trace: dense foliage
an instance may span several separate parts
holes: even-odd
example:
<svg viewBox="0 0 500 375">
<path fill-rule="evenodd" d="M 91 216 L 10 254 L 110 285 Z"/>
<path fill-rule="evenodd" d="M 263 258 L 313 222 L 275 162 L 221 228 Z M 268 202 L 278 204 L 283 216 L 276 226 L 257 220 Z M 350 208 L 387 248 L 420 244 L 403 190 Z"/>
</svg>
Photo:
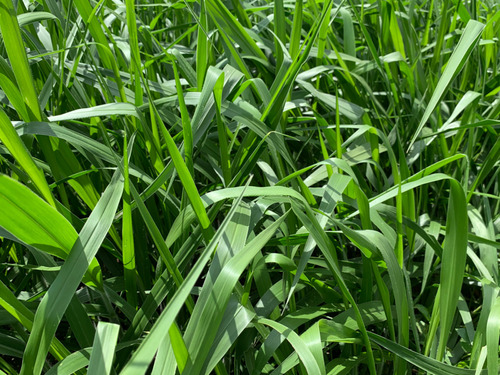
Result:
<svg viewBox="0 0 500 375">
<path fill-rule="evenodd" d="M 498 255 L 499 243 L 500 73 L 499 59 L 500 7 L 495 0 L 366 0 L 283 1 L 187 0 L 157 2 L 125 0 L 0 0 L 0 373 L 17 374 L 279 374 L 498 374 L 500 311 Z"/>
</svg>

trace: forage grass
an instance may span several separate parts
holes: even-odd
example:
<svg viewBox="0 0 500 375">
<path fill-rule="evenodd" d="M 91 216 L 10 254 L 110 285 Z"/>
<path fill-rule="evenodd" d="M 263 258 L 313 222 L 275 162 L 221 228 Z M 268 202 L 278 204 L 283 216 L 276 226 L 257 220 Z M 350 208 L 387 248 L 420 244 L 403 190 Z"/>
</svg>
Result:
<svg viewBox="0 0 500 375">
<path fill-rule="evenodd" d="M 499 62 L 500 6 L 493 1 L 273 1 L 208 0 L 163 2 L 70 0 L 35 2 L 0 0 L 0 374 L 251 374 L 439 374 L 498 374 L 500 305 L 498 248 L 500 232 L 500 66 Z"/>
</svg>

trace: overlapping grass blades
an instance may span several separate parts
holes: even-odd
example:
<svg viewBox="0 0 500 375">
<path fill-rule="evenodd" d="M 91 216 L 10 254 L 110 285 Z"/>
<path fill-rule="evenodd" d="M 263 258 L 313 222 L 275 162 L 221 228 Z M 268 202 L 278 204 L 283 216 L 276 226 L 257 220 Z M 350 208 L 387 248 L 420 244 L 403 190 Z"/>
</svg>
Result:
<svg viewBox="0 0 500 375">
<path fill-rule="evenodd" d="M 33 324 L 33 330 L 28 341 L 23 359 L 23 364 L 20 374 L 40 374 L 47 354 L 48 348 L 63 315 L 84 274 L 100 247 L 108 231 L 111 224 L 123 191 L 123 177 L 118 169 L 108 187 L 80 233 L 66 261 L 38 307 Z"/>
<path fill-rule="evenodd" d="M 160 2 L 59 1 L 27 2 L 4 0 L 0 5 L 0 367 L 0 373 L 21 374 L 330 374 L 498 374 L 499 291 L 497 250 L 500 229 L 499 132 L 500 122 L 499 5 L 493 2 L 337 1 L 261 1 L 215 0 Z"/>
</svg>

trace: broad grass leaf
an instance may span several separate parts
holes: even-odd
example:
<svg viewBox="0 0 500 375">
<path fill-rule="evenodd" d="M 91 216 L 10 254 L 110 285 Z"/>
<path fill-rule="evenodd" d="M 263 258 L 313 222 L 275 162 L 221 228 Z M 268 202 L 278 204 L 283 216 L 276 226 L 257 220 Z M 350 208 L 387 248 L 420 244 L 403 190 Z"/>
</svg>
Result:
<svg viewBox="0 0 500 375">
<path fill-rule="evenodd" d="M 446 227 L 445 241 L 443 247 L 443 253 L 441 261 L 441 267 L 440 286 L 441 290 L 440 307 L 441 332 L 438 350 L 438 359 L 442 358 L 444 354 L 449 336 L 453 318 L 455 314 L 459 295 L 462 287 L 465 269 L 465 264 L 467 256 L 467 241 L 468 223 L 467 208 L 464 191 L 462 187 L 457 181 L 452 179 L 450 182 L 450 197 L 448 205 L 448 215 Z"/>
<path fill-rule="evenodd" d="M 30 120 L 42 121 L 42 116 L 32 74 L 29 65 L 19 26 L 15 8 L 11 0 L 6 0 L 0 7 L 0 27 L 7 52 L 16 80 L 19 90 L 23 96 L 26 107 L 29 112 Z M 9 37 L 5 37 L 7 34 Z"/>
<path fill-rule="evenodd" d="M 89 118 L 96 117 L 102 117 L 120 115 L 125 115 L 134 116 L 140 119 L 139 113 L 134 105 L 126 103 L 110 103 L 88 108 L 83 108 L 79 109 L 59 115 L 49 116 L 48 119 L 51 122 L 67 121 L 72 120 Z"/>
<path fill-rule="evenodd" d="M 47 12 L 40 11 L 38 12 L 32 12 L 20 14 L 17 17 L 19 26 L 21 27 L 26 25 L 32 23 L 38 22 L 46 20 L 59 20 L 56 16 L 51 13 Z"/>
<path fill-rule="evenodd" d="M 487 323 L 486 328 L 487 360 L 488 375 L 498 374 L 499 370 L 498 360 L 499 354 L 498 350 L 498 346 L 500 327 L 500 297 L 497 297 L 490 312 Z"/>
<path fill-rule="evenodd" d="M 92 352 L 90 356 L 89 363 L 88 372 L 94 374 L 100 374 L 107 375 L 111 373 L 116 344 L 118 337 L 120 326 L 116 324 L 104 322 L 99 322 L 97 328 L 92 348 Z"/>
<path fill-rule="evenodd" d="M 65 358 L 54 366 L 48 371 L 47 370 L 46 375 L 71 375 L 82 369 L 88 365 L 92 350 L 91 348 L 87 348 L 72 353 Z"/>
<path fill-rule="evenodd" d="M 26 187 L 14 180 L 4 175 L 0 175 L 0 204 L 2 208 L 2 215 L 0 215 L 0 226 L 11 233 L 23 243 L 63 259 L 67 258 L 78 237 L 77 233 L 70 223 L 56 210 Z M 89 282 L 96 286 L 102 286 L 102 277 L 98 262 L 94 259 L 90 262 L 88 271 L 84 281 Z"/>
<path fill-rule="evenodd" d="M 217 364 L 228 352 L 238 339 L 240 336 L 250 325 L 255 316 L 254 312 L 249 310 L 240 304 L 238 302 L 235 297 L 231 297 L 225 310 L 221 325 L 219 327 L 216 335 L 214 341 L 215 344 L 210 347 L 210 351 L 207 356 L 200 373 L 207 375 L 211 373 Z"/>
</svg>

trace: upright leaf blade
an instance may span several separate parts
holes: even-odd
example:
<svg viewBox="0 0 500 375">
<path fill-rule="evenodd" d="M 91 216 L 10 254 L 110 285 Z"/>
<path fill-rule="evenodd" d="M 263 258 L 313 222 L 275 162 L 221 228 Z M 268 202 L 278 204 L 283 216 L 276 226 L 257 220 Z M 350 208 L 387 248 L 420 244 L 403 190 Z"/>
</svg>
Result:
<svg viewBox="0 0 500 375">
<path fill-rule="evenodd" d="M 120 327 L 119 325 L 105 322 L 99 322 L 92 347 L 92 351 L 89 362 L 88 373 L 91 374 L 100 374 L 107 375 L 111 373 L 113 359 L 114 357 L 116 344 Z"/>
<path fill-rule="evenodd" d="M 451 56 L 441 77 L 438 82 L 430 100 L 415 132 L 410 142 L 409 150 L 416 140 L 428 119 L 439 104 L 446 93 L 446 91 L 452 81 L 461 70 L 478 42 L 484 27 L 482 23 L 471 19 L 464 30 L 460 39 Z"/>
<path fill-rule="evenodd" d="M 443 251 L 440 282 L 441 282 L 440 307 L 440 316 L 441 326 L 440 337 L 437 355 L 437 359 L 441 360 L 444 355 L 448 339 L 451 333 L 450 330 L 455 313 L 459 295 L 461 291 L 465 268 L 465 264 L 467 256 L 467 243 L 468 221 L 466 201 L 464 192 L 462 186 L 455 180 L 450 180 L 450 199 L 448 205 L 448 210 L 445 241 Z"/>
</svg>

